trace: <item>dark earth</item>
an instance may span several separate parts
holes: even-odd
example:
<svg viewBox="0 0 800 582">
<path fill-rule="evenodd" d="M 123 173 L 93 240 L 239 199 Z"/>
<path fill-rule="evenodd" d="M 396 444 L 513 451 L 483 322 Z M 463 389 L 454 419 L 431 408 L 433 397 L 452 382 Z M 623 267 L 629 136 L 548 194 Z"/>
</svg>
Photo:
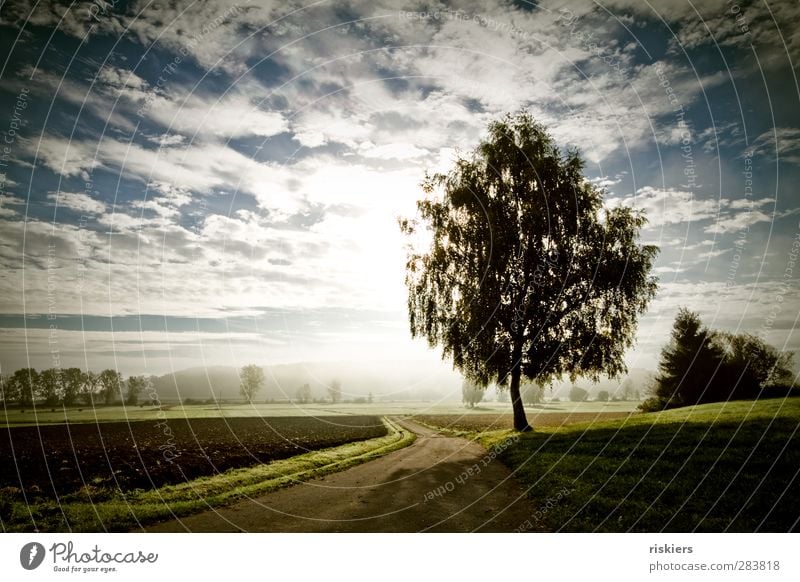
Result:
<svg viewBox="0 0 800 582">
<path fill-rule="evenodd" d="M 384 436 L 388 432 L 378 416 L 359 416 L 307 417 L 170 419 L 162 422 L 151 421 L 67 424 L 0 429 L 0 490 L 9 493 L 25 492 L 28 497 L 52 498 L 78 492 L 84 487 L 120 490 L 150 489 L 223 472 L 229 469 L 247 467 L 349 442 Z"/>
</svg>

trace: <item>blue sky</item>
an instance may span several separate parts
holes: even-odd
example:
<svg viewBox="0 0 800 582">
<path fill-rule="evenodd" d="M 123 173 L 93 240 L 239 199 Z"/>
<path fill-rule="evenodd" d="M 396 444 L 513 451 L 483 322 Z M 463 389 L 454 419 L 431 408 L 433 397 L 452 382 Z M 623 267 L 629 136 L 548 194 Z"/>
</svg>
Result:
<svg viewBox="0 0 800 582">
<path fill-rule="evenodd" d="M 438 355 L 410 338 L 406 326 L 403 242 L 395 220 L 413 213 L 424 171 L 449 169 L 457 152 L 474 148 L 491 120 L 526 106 L 564 147 L 578 147 L 586 159 L 586 177 L 607 190 L 606 205 L 626 204 L 645 210 L 650 221 L 642 239 L 662 247 L 655 269 L 661 280 L 659 293 L 640 325 L 637 348 L 628 355 L 630 366 L 653 368 L 679 305 L 697 310 L 711 327 L 759 333 L 780 349 L 799 350 L 797 269 L 793 263 L 800 233 L 800 92 L 797 79 L 800 6 L 795 2 L 673 2 L 650 5 L 633 0 L 556 2 L 173 2 L 3 2 L 0 6 L 0 112 L 2 190 L 0 194 L 0 364 L 5 372 L 22 366 L 77 365 L 94 369 L 115 365 L 124 373 L 159 373 L 201 364 L 273 363 L 316 360 L 436 360 Z"/>
</svg>

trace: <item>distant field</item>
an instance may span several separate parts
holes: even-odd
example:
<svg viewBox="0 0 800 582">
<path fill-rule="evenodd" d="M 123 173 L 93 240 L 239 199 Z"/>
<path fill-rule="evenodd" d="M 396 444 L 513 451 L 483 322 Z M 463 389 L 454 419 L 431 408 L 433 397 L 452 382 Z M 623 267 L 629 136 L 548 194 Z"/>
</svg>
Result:
<svg viewBox="0 0 800 582">
<path fill-rule="evenodd" d="M 67 409 L 43 407 L 29 408 L 23 411 L 17 408 L 0 409 L 0 426 L 18 426 L 60 423 L 89 423 L 123 421 L 129 422 L 164 419 L 276 417 L 355 415 L 390 416 L 419 415 L 448 415 L 467 416 L 487 414 L 506 415 L 511 413 L 510 403 L 483 403 L 473 409 L 467 408 L 457 402 L 433 402 L 378 402 L 370 404 L 308 404 L 304 405 L 282 404 L 224 404 L 220 406 L 199 404 L 165 404 L 162 409 L 150 407 L 115 406 L 92 408 L 79 406 Z M 529 414 L 534 415 L 540 412 L 569 413 L 575 412 L 588 413 L 604 412 L 625 413 L 634 411 L 639 403 L 632 402 L 584 402 L 580 403 L 564 402 L 550 402 L 534 407 L 528 407 Z"/>
<path fill-rule="evenodd" d="M 798 531 L 800 519 L 800 398 L 702 405 L 658 413 L 636 414 L 622 420 L 588 422 L 551 427 L 540 421 L 536 432 L 522 435 L 519 441 L 501 452 L 499 457 L 525 484 L 537 510 L 530 516 L 520 516 L 520 529 L 583 532 L 645 532 Z M 508 437 L 508 431 L 498 429 L 497 418 L 474 416 L 453 423 L 451 417 L 428 418 L 428 423 L 475 432 L 486 446 Z"/>
</svg>

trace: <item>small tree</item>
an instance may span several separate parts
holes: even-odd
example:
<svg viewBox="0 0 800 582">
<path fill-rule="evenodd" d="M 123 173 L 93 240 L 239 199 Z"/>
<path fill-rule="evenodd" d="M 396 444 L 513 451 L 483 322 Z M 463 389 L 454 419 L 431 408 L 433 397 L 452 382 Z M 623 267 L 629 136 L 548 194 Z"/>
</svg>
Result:
<svg viewBox="0 0 800 582">
<path fill-rule="evenodd" d="M 474 408 L 484 398 L 485 387 L 479 385 L 473 381 L 465 378 L 462 384 L 462 401 L 467 407 Z"/>
<path fill-rule="evenodd" d="M 608 402 L 610 398 L 610 393 L 606 390 L 602 390 L 597 393 L 596 400 L 600 402 Z"/>
<path fill-rule="evenodd" d="M 82 397 L 86 405 L 93 406 L 94 404 L 94 397 L 101 388 L 100 378 L 98 374 L 89 370 L 84 376 L 84 383 L 81 392 Z"/>
<path fill-rule="evenodd" d="M 310 385 L 307 382 L 297 389 L 296 394 L 296 398 L 298 402 L 302 404 L 306 404 L 310 402 L 312 398 L 312 394 Z"/>
<path fill-rule="evenodd" d="M 627 207 L 603 210 L 603 194 L 583 176 L 583 163 L 576 150 L 562 154 L 546 130 L 525 112 L 490 124 L 487 138 L 469 156 L 458 159 L 451 173 L 427 176 L 421 186 L 428 197 L 418 202 L 418 219 L 399 222 L 411 242 L 407 264 L 408 310 L 412 336 L 425 336 L 430 346 L 442 346 L 444 357 L 451 357 L 455 368 L 481 385 L 509 383 L 516 430 L 530 430 L 519 390 L 522 377 L 546 384 L 567 374 L 572 380 L 583 375 L 595 380 L 602 374 L 615 376 L 625 372 L 624 351 L 633 344 L 637 321 L 656 292 L 657 280 L 649 275 L 658 247 L 638 245 L 637 238 L 647 219 Z M 420 253 L 412 246 L 422 228 L 431 235 L 430 247 Z"/>
<path fill-rule="evenodd" d="M 17 402 L 23 406 L 29 406 L 34 402 L 39 381 L 39 374 L 33 367 L 16 370 L 9 380 L 9 392 L 14 395 Z"/>
<path fill-rule="evenodd" d="M 44 400 L 47 406 L 54 406 L 58 403 L 62 392 L 61 377 L 61 370 L 57 368 L 51 368 L 42 371 L 38 376 L 37 395 Z"/>
<path fill-rule="evenodd" d="M 635 390 L 633 381 L 630 377 L 625 379 L 621 386 L 621 399 L 625 401 L 630 400 L 636 398 L 635 394 Z"/>
<path fill-rule="evenodd" d="M 524 382 L 521 386 L 521 397 L 524 404 L 529 405 L 533 405 L 540 404 L 543 400 L 544 396 L 545 386 L 543 385 L 532 382 Z"/>
<path fill-rule="evenodd" d="M 367 402 L 371 405 L 374 401 L 373 393 L 371 392 L 370 391 L 368 395 Z"/>
<path fill-rule="evenodd" d="M 240 394 L 245 398 L 248 403 L 252 403 L 255 396 L 262 388 L 265 381 L 263 369 L 259 366 L 251 364 L 243 367 L 240 371 Z"/>
<path fill-rule="evenodd" d="M 117 370 L 107 369 L 101 372 L 97 378 L 105 404 L 110 405 L 114 403 L 116 399 L 123 400 L 122 387 L 123 381 L 122 376 Z"/>
<path fill-rule="evenodd" d="M 793 354 L 789 352 L 780 352 L 752 334 L 734 334 L 717 332 L 717 339 L 722 349 L 724 360 L 724 372 L 720 380 L 727 383 L 730 388 L 729 399 L 757 399 L 764 388 L 771 385 L 790 383 L 793 375 L 791 368 Z"/>
<path fill-rule="evenodd" d="M 125 404 L 132 406 L 134 406 L 138 404 L 140 394 L 148 387 L 148 379 L 143 376 L 130 376 L 127 382 L 127 394 L 125 400 Z"/>
<path fill-rule="evenodd" d="M 65 406 L 71 406 L 75 404 L 85 384 L 86 380 L 85 375 L 80 368 L 73 367 L 62 370 L 61 375 L 63 390 L 63 402 Z"/>
<path fill-rule="evenodd" d="M 341 382 L 337 380 L 332 380 L 328 387 L 328 393 L 332 403 L 336 404 L 340 402 L 342 397 L 342 387 Z"/>
<path fill-rule="evenodd" d="M 585 401 L 588 397 L 588 391 L 582 388 L 573 385 L 570 390 L 569 395 L 569 400 L 572 402 L 581 402 Z"/>
</svg>

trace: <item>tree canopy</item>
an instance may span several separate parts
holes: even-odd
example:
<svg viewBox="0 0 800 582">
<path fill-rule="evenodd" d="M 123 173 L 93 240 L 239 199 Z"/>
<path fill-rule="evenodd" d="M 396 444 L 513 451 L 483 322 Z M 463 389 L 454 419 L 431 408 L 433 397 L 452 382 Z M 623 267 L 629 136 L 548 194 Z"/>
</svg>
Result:
<svg viewBox="0 0 800 582">
<path fill-rule="evenodd" d="M 427 175 L 421 184 L 426 196 L 417 203 L 418 217 L 401 220 L 401 228 L 410 238 L 407 266 L 408 308 L 412 336 L 425 336 L 431 346 L 439 346 L 465 376 L 484 386 L 493 381 L 509 386 L 517 430 L 529 430 L 519 390 L 521 376 L 544 384 L 564 375 L 597 378 L 602 373 L 616 375 L 626 371 L 622 354 L 632 344 L 637 320 L 656 292 L 656 281 L 650 274 L 657 247 L 637 245 L 638 233 L 646 221 L 644 216 L 626 207 L 603 209 L 602 192 L 583 177 L 583 162 L 576 151 L 561 152 L 545 128 L 525 112 L 489 124 L 487 137 L 470 155 L 459 157 L 450 173 Z M 430 247 L 418 251 L 412 244 L 424 230 L 430 234 Z"/>
<path fill-rule="evenodd" d="M 738 399 L 754 399 L 760 397 L 766 387 L 791 381 L 792 353 L 780 352 L 754 335 L 745 333 L 737 334 L 713 330 L 703 325 L 699 314 L 682 307 L 676 315 L 670 340 L 662 349 L 654 397 L 642 404 L 644 410 L 655 410 L 680 406 Z"/>
</svg>

